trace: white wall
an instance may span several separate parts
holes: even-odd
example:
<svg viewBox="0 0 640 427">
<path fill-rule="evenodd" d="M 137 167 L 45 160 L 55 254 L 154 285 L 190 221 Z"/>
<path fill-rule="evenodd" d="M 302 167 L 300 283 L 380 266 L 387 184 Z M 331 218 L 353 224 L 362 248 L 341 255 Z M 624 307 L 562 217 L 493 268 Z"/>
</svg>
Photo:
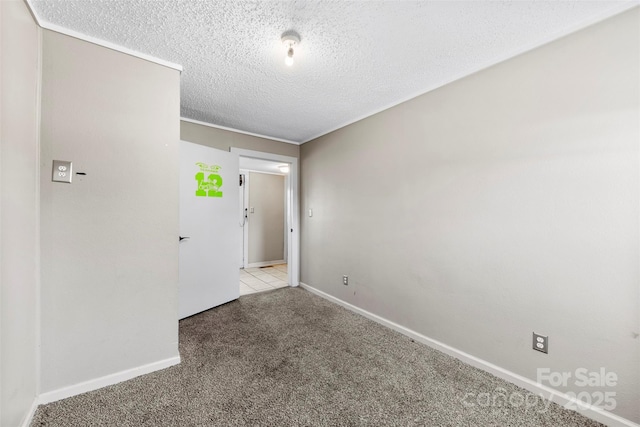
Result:
<svg viewBox="0 0 640 427">
<path fill-rule="evenodd" d="M 640 386 L 639 192 L 640 14 L 638 8 L 441 88 L 301 146 L 302 211 L 313 208 L 314 216 L 302 218 L 302 281 L 329 294 L 465 352 L 535 381 L 538 368 L 572 372 L 581 367 L 596 371 L 602 367 L 618 375 L 614 413 L 640 423 Z M 548 356 L 531 349 L 531 331 L 550 335 L 550 351 Z M 350 285 L 342 286 L 342 274 L 349 275 Z M 584 391 L 570 383 L 563 390 Z"/>
<path fill-rule="evenodd" d="M 1 167 L 0 182 L 2 199 L 0 206 L 0 301 L 0 425 L 9 427 L 20 426 L 29 415 L 37 393 L 37 355 L 38 199 L 38 101 L 40 32 L 23 1 L 15 0 L 2 0 L 0 4 L 1 76 L 0 135 L 1 139 L 0 152 Z"/>
<path fill-rule="evenodd" d="M 179 72 L 165 67 L 50 31 L 44 31 L 43 55 L 41 196 L 42 236 L 42 391 L 46 392 L 178 356 L 178 321 L 177 308 L 178 262 Z M 86 176 L 75 175 L 71 185 L 51 182 L 51 163 L 53 159 L 73 161 L 75 172 L 85 172 Z"/>
</svg>

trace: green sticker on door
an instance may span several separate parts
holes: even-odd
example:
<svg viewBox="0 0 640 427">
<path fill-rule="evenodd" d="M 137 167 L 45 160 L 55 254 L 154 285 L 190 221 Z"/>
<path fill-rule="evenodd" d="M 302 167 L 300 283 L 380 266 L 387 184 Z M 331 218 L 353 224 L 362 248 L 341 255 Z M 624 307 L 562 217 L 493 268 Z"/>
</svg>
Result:
<svg viewBox="0 0 640 427">
<path fill-rule="evenodd" d="M 196 173 L 195 178 L 198 184 L 195 194 L 198 197 L 223 197 L 223 192 L 220 190 L 223 183 L 223 178 L 218 174 L 222 168 L 217 165 L 208 165 L 201 162 L 196 163 L 201 172 Z"/>
</svg>

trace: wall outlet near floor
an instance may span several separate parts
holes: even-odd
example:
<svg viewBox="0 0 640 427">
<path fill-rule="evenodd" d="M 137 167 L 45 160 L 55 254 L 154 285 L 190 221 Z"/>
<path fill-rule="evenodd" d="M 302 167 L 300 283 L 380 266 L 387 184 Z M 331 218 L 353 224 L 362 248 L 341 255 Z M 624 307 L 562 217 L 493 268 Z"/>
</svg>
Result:
<svg viewBox="0 0 640 427">
<path fill-rule="evenodd" d="M 348 284 L 348 277 L 347 275 L 343 275 L 343 285 L 347 286 Z"/>
<path fill-rule="evenodd" d="M 533 349 L 544 353 L 548 353 L 548 336 L 544 336 L 533 332 Z"/>
</svg>

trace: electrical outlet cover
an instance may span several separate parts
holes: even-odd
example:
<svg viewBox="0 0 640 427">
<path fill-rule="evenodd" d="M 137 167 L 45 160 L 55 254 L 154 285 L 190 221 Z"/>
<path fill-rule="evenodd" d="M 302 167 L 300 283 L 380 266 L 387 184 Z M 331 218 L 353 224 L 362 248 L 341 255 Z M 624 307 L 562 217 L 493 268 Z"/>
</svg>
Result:
<svg viewBox="0 0 640 427">
<path fill-rule="evenodd" d="M 542 352 L 546 354 L 548 353 L 548 336 L 544 336 L 533 332 L 533 341 L 532 345 L 533 349 Z"/>
<path fill-rule="evenodd" d="M 54 160 L 53 162 L 52 181 L 56 182 L 71 183 L 72 181 L 72 162 L 68 161 L 64 161 Z"/>
</svg>

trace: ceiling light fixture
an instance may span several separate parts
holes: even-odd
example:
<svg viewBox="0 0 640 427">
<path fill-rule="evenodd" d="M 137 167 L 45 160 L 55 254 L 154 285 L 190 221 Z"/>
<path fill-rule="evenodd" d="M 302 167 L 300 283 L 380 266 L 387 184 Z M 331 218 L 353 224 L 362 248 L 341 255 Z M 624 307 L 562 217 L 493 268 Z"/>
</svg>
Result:
<svg viewBox="0 0 640 427">
<path fill-rule="evenodd" d="M 288 31 L 282 34 L 281 40 L 287 51 L 285 58 L 285 64 L 288 66 L 292 66 L 294 61 L 293 59 L 294 53 L 294 48 L 300 41 L 300 36 L 294 31 Z"/>
<path fill-rule="evenodd" d="M 279 168 L 279 170 L 283 173 L 289 173 L 290 169 L 289 165 L 281 165 L 277 167 Z"/>
</svg>

